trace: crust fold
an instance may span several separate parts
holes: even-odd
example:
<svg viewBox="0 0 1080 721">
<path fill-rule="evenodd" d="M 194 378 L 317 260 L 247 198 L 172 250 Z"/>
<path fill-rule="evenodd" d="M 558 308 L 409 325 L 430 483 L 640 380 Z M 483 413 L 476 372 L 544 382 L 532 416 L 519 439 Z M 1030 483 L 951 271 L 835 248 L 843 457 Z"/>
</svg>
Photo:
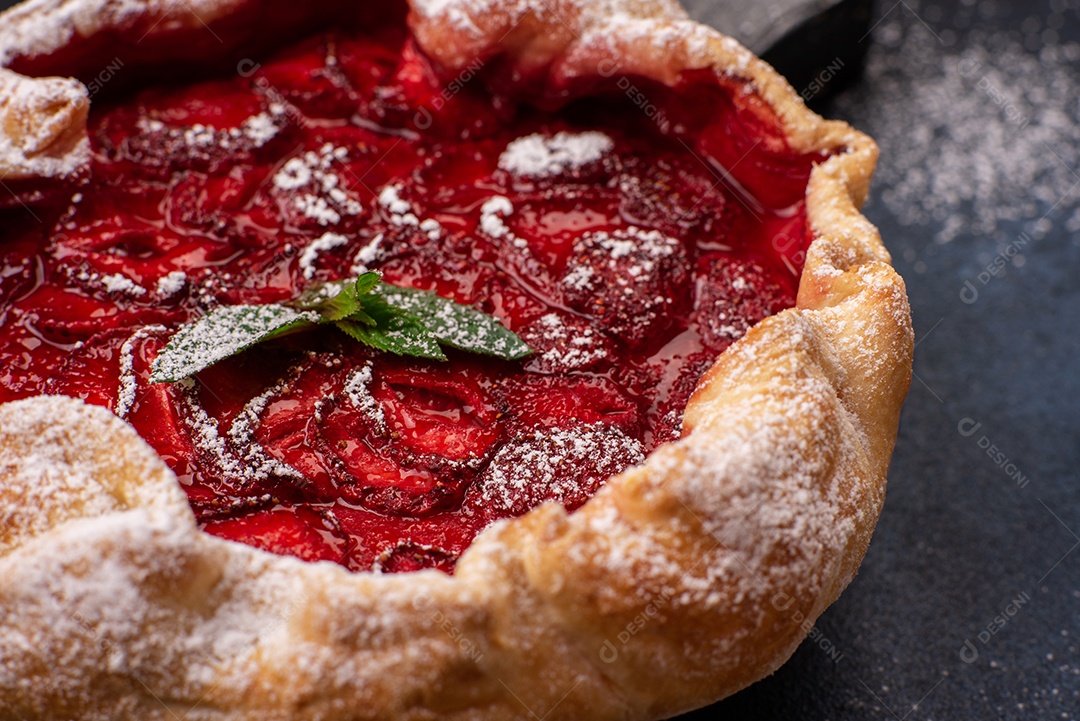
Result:
<svg viewBox="0 0 1080 721">
<path fill-rule="evenodd" d="M 86 137 L 86 119 L 89 107 L 88 93 L 85 87 L 75 80 L 55 77 L 35 79 L 27 78 L 0 67 L 0 181 L 19 181 L 35 179 L 61 180 L 78 174 L 89 162 L 89 143 Z"/>
</svg>

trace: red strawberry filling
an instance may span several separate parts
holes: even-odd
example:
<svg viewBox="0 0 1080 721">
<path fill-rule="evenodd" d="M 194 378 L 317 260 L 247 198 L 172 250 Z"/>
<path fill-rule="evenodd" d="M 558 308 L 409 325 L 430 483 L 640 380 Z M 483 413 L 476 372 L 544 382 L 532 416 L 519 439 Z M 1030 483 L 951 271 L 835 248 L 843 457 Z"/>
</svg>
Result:
<svg viewBox="0 0 1080 721">
<path fill-rule="evenodd" d="M 815 157 L 793 153 L 755 93 L 707 72 L 688 73 L 674 90 L 636 79 L 666 120 L 661 126 L 635 108 L 615 82 L 601 83 L 557 112 L 540 111 L 518 98 L 487 91 L 480 77 L 444 88 L 431 64 L 404 33 L 385 30 L 324 33 L 262 62 L 255 74 L 198 81 L 99 102 L 92 111 L 93 179 L 63 207 L 39 210 L 43 223 L 28 221 L 22 209 L 0 210 L 0 401 L 53 392 L 83 398 L 125 417 L 176 471 L 206 532 L 309 561 L 331 560 L 354 570 L 452 570 L 457 557 L 486 526 L 551 501 L 575 510 L 608 479 L 680 433 L 681 412 L 699 377 L 719 353 L 763 318 L 792 305 L 808 237 L 802 197 Z M 387 282 L 435 291 L 496 316 L 534 349 L 534 356 L 513 362 L 450 351 L 446 363 L 405 359 L 367 349 L 328 327 L 265 343 L 178 384 L 149 383 L 149 366 L 174 330 L 221 304 L 280 302 L 316 283 L 350 277 L 379 269 Z"/>
</svg>

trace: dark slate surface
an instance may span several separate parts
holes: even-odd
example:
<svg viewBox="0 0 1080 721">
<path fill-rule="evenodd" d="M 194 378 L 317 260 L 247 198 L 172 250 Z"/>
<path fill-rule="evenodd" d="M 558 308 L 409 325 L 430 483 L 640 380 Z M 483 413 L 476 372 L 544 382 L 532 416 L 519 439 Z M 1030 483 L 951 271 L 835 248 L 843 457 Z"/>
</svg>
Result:
<svg viewBox="0 0 1080 721">
<path fill-rule="evenodd" d="M 1080 414 L 1080 342 L 1075 331 L 1080 313 L 1080 223 L 1068 219 L 1080 216 L 1080 166 L 1066 162 L 1050 197 L 1002 222 L 993 233 L 960 233 L 947 244 L 931 240 L 950 217 L 974 225 L 973 209 L 960 202 L 925 224 L 901 224 L 895 203 L 884 202 L 891 183 L 878 181 L 865 212 L 879 227 L 909 288 L 918 345 L 913 386 L 904 410 L 883 516 L 859 577 L 819 621 L 815 633 L 776 674 L 728 700 L 680 718 L 771 720 L 1075 719 L 1080 713 Z M 920 138 L 918 123 L 891 127 L 889 114 L 874 111 L 908 102 L 904 96 L 880 88 L 881 60 L 900 51 L 891 42 L 898 33 L 930 33 L 923 48 L 944 67 L 956 67 L 962 52 L 995 31 L 1012 33 L 1036 59 L 1048 44 L 1080 41 L 1080 17 L 1075 0 L 1035 2 L 884 2 L 876 3 L 871 14 L 870 71 L 821 108 L 883 138 L 906 130 Z M 1015 133 L 1034 132 L 1041 118 L 1063 114 L 1075 132 L 1080 120 L 1080 104 L 1075 83 L 1019 108 L 1032 122 Z M 1003 275 L 981 284 L 977 275 L 1021 233 L 1030 233 L 1022 265 L 1011 264 Z M 695 16 L 722 26 L 718 0 L 688 0 Z M 1050 167 L 1076 156 L 1048 142 L 1040 161 Z M 997 119 L 1004 106 L 987 94 L 986 117 Z M 980 294 L 971 304 L 959 296 L 968 280 Z M 1006 98 L 1025 94 L 998 81 L 994 84 Z M 1001 463 L 981 447 L 992 444 L 1009 463 Z M 996 77 L 993 63 L 970 78 Z M 915 74 L 903 80 L 914 87 L 921 81 Z M 1072 133 L 1072 148 L 1080 147 L 1079 131 Z M 885 151 L 880 168 L 892 162 Z"/>
</svg>

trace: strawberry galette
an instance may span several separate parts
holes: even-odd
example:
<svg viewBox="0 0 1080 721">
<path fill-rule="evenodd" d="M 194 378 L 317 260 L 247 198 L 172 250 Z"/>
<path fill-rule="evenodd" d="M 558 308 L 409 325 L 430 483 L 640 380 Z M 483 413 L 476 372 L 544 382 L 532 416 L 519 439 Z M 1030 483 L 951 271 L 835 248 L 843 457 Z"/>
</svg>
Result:
<svg viewBox="0 0 1080 721">
<path fill-rule="evenodd" d="M 905 290 L 873 228 L 859 214 L 877 152 L 871 140 L 843 124 L 815 117 L 770 68 L 668 2 L 453 0 L 371 8 L 328 2 L 301 8 L 270 0 L 144 1 L 34 0 L 0 17 L 0 323 L 0 708 L 22 718 L 357 719 L 662 718 L 730 694 L 777 668 L 856 573 L 876 521 L 912 356 Z"/>
</svg>

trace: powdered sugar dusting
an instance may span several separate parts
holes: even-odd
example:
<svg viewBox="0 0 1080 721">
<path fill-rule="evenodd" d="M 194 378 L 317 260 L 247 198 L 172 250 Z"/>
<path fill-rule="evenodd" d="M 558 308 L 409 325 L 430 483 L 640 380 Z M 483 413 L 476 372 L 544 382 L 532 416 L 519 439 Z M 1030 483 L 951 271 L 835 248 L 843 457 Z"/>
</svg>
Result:
<svg viewBox="0 0 1080 721">
<path fill-rule="evenodd" d="M 473 4 L 460 2 L 462 0 L 416 0 L 411 4 L 416 11 L 430 17 L 443 17 L 447 20 L 458 30 L 474 36 L 481 36 L 482 32 L 478 25 L 472 20 L 473 13 L 482 12 L 486 9 L 483 2 Z"/>
<path fill-rule="evenodd" d="M 610 231 L 601 231 L 585 234 L 574 242 L 575 252 L 586 254 L 589 261 L 599 260 L 601 264 L 619 271 L 611 274 L 623 294 L 629 297 L 639 292 L 635 286 L 648 280 L 657 272 L 660 262 L 675 255 L 682 247 L 679 241 L 656 230 L 645 230 L 635 226 Z M 597 280 L 593 267 L 581 261 L 580 257 L 569 265 L 562 282 L 566 287 L 577 290 L 595 290 Z"/>
<path fill-rule="evenodd" d="M 369 265 L 379 259 L 381 245 L 384 239 L 384 235 L 379 233 L 357 251 L 354 257 L 350 271 L 355 277 L 369 271 Z"/>
<path fill-rule="evenodd" d="M 246 481 L 258 480 L 259 474 L 245 463 L 226 443 L 219 431 L 219 424 L 217 419 L 209 415 L 199 402 L 193 388 L 193 384 L 187 383 L 185 390 L 185 402 L 187 413 L 184 414 L 184 421 L 191 433 L 197 449 L 206 457 L 211 458 L 215 461 L 221 473 L 228 481 L 242 484 Z"/>
<path fill-rule="evenodd" d="M 146 294 L 146 289 L 138 285 L 130 279 L 118 273 L 114 274 L 100 276 L 99 280 L 107 292 L 127 294 L 133 296 L 141 296 Z"/>
<path fill-rule="evenodd" d="M 498 167 L 515 175 L 540 178 L 551 177 L 567 171 L 577 169 L 600 159 L 614 148 L 614 144 L 610 137 L 599 131 L 588 131 L 577 133 L 562 131 L 550 137 L 537 133 L 517 139 L 511 142 L 499 157 Z"/>
<path fill-rule="evenodd" d="M 74 467 L 64 462 L 55 451 L 42 444 L 41 448 L 32 450 L 29 455 L 15 456 L 9 451 L 0 452 L 0 476 L 5 477 L 5 492 L 0 498 L 0 522 L 5 529 L 0 540 L 5 540 L 12 530 L 29 538 L 50 529 L 52 519 L 41 510 L 51 510 L 57 497 L 65 497 L 69 503 L 77 503 L 80 511 L 89 514 L 101 515 L 117 510 L 120 505 L 89 469 Z M 0 549 L 7 550 L 10 542 L 0 545 Z M 53 438 L 53 434 L 46 434 L 45 439 Z"/>
<path fill-rule="evenodd" d="M 595 277 L 595 271 L 591 266 L 583 264 L 574 266 L 563 278 L 562 282 L 565 287 L 579 291 L 585 291 L 594 287 Z"/>
<path fill-rule="evenodd" d="M 519 513 L 535 505 L 538 500 L 552 500 L 565 504 L 584 500 L 581 486 L 583 469 L 591 469 L 597 482 L 603 480 L 644 459 L 643 448 L 639 441 L 610 426 L 601 423 L 573 428 L 540 429 L 517 441 L 506 444 L 497 452 L 490 465 L 470 491 L 478 503 L 503 513 Z"/>
<path fill-rule="evenodd" d="M 233 420 L 228 432 L 228 437 L 234 447 L 238 449 L 246 466 L 242 474 L 249 480 L 261 480 L 271 475 L 303 482 L 304 476 L 298 470 L 274 457 L 256 439 L 255 434 L 260 422 L 260 418 L 272 398 L 281 394 L 288 386 L 287 378 L 272 386 L 262 393 L 249 400 Z M 221 463 L 229 463 L 226 457 L 222 456 Z M 295 368 L 290 375 L 296 374 Z"/>
<path fill-rule="evenodd" d="M 33 177 L 62 178 L 77 174 L 88 166 L 91 155 L 89 141 L 85 134 L 85 116 L 88 105 L 88 92 L 82 84 L 72 79 L 60 78 L 30 79 L 0 68 L 0 178 L 16 179 Z M 0 42 L 0 57 L 5 46 Z"/>
<path fill-rule="evenodd" d="M 391 222 L 398 226 L 419 226 L 419 219 L 413 211 L 411 204 L 400 197 L 402 186 L 393 184 L 383 187 L 379 194 L 378 202 L 389 214 Z"/>
<path fill-rule="evenodd" d="M 533 348 L 540 351 L 537 360 L 546 368 L 551 370 L 568 371 L 588 368 L 608 358 L 609 352 L 602 335 L 587 324 L 569 327 L 559 314 L 553 312 L 542 316 L 521 333 L 524 340 Z"/>
<path fill-rule="evenodd" d="M 397 227 L 416 227 L 425 234 L 429 240 L 436 240 L 440 238 L 442 233 L 442 226 L 437 220 L 430 218 L 420 219 L 411 203 L 401 197 L 402 185 L 398 184 L 389 184 L 381 189 L 378 196 L 378 202 L 388 214 L 390 222 Z"/>
<path fill-rule="evenodd" d="M 325 227 L 337 225 L 346 217 L 354 217 L 362 214 L 363 206 L 345 187 L 334 166 L 349 160 L 348 149 L 325 142 L 317 151 L 309 150 L 286 161 L 271 179 L 272 187 L 287 198 L 290 203 L 306 217 Z"/>
<path fill-rule="evenodd" d="M 312 280 L 316 272 L 315 264 L 319 255 L 324 252 L 339 247 L 348 243 L 348 237 L 335 233 L 327 232 L 309 244 L 300 255 L 298 265 L 305 279 Z"/>
<path fill-rule="evenodd" d="M 153 325 L 139 329 L 128 338 L 121 346 L 119 353 L 119 367 L 120 373 L 118 395 L 114 412 L 120 419 L 125 419 L 135 402 L 137 389 L 137 378 L 134 371 L 134 353 L 136 344 L 156 333 L 167 332 L 167 327 L 159 325 Z"/>
<path fill-rule="evenodd" d="M 510 200 L 504 196 L 495 196 L 484 202 L 481 208 L 480 230 L 494 239 L 501 239 L 509 235 L 510 231 L 503 219 L 512 214 L 514 209 Z"/>
<path fill-rule="evenodd" d="M 65 269 L 68 276 L 72 279 L 86 285 L 92 286 L 101 292 L 126 295 L 133 298 L 138 298 L 147 294 L 147 289 L 139 285 L 134 281 L 121 273 L 103 274 L 89 269 L 85 266 L 76 266 Z"/>
<path fill-rule="evenodd" d="M 304 158 L 296 157 L 287 161 L 273 177 L 272 181 L 275 187 L 282 190 L 295 190 L 301 188 L 312 180 L 312 169 L 305 162 Z"/>
<path fill-rule="evenodd" d="M 87 515 L 103 515 L 137 502 L 152 507 L 170 505 L 187 513 L 186 501 L 176 484 L 159 492 L 149 490 L 120 474 L 106 472 L 106 468 L 126 463 L 129 472 L 141 474 L 137 481 L 152 484 L 173 476 L 153 452 L 132 430 L 106 410 L 61 396 L 43 396 L 0 406 L 0 553 L 8 551 L 21 540 L 36 535 L 69 519 Z M 129 439 L 127 444 L 114 444 L 120 436 Z"/>
<path fill-rule="evenodd" d="M 370 385 L 373 379 L 372 364 L 368 362 L 351 373 L 345 385 L 344 390 L 347 397 L 356 409 L 366 416 L 370 420 L 372 430 L 379 435 L 386 435 L 387 429 L 384 411 L 379 403 L 371 394 Z"/>
<path fill-rule="evenodd" d="M 1080 230 L 1080 187 L 1076 186 L 1080 163 L 1080 80 L 1080 46 L 1076 43 L 1045 43 L 1036 33 L 1038 52 L 1029 51 L 1015 32 L 971 30 L 964 46 L 945 44 L 910 13 L 893 13 L 875 29 L 866 72 L 870 79 L 837 98 L 836 107 L 842 117 L 857 110 L 859 124 L 879 142 L 882 157 L 876 172 L 885 190 L 877 196 L 891 215 L 905 225 L 937 225 L 933 238 L 943 244 L 960 237 L 1015 236 L 1015 223 L 1032 220 L 1031 236 L 1036 240 L 1047 232 L 1055 211 L 1071 230 Z M 914 260 L 916 248 L 906 251 Z M 916 271 L 926 267 L 919 260 Z"/>
<path fill-rule="evenodd" d="M 182 290 L 187 281 L 187 276 L 185 272 L 181 271 L 172 271 L 159 279 L 156 285 L 156 291 L 158 295 L 164 298 L 171 297 Z"/>
<path fill-rule="evenodd" d="M 194 152 L 220 149 L 228 151 L 263 147 L 278 134 L 282 121 L 279 115 L 266 112 L 262 112 L 247 118 L 237 127 L 223 128 L 197 123 L 190 126 L 173 126 L 156 119 L 143 117 L 138 120 L 138 128 L 145 133 L 155 135 L 157 142 Z"/>
</svg>

